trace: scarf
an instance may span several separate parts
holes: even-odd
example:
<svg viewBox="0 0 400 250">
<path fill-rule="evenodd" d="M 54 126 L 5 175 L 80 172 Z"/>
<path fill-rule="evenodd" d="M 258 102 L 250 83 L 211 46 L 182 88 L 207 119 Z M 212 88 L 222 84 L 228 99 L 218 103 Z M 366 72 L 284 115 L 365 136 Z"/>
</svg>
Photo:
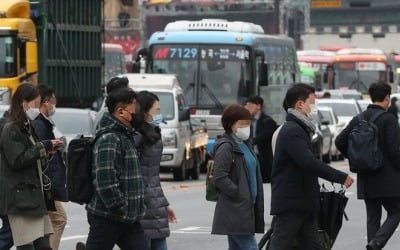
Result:
<svg viewBox="0 0 400 250">
<path fill-rule="evenodd" d="M 288 113 L 293 115 L 305 125 L 307 130 L 310 134 L 311 136 L 314 134 L 316 130 L 316 126 L 314 122 L 312 117 L 309 117 L 300 112 L 295 109 L 288 108 Z"/>
</svg>

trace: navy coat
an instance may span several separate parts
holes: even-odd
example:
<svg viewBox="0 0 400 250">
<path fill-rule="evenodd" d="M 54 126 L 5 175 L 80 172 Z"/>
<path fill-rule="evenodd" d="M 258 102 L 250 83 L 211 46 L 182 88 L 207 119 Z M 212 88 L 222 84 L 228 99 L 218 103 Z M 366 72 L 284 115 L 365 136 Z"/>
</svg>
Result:
<svg viewBox="0 0 400 250">
<path fill-rule="evenodd" d="M 147 139 L 144 136 L 140 131 L 136 131 L 136 135 L 134 137 L 136 147 L 139 154 L 141 170 L 145 187 L 144 192 L 146 208 L 146 213 L 144 217 L 140 222 L 145 233 L 150 239 L 158 239 L 168 237 L 170 233 L 167 210 L 166 209 L 169 204 L 161 186 L 160 179 L 160 165 L 163 148 L 163 145 L 159 128 L 154 128 L 148 124 L 144 124 L 146 132 L 152 135 L 152 139 L 151 142 Z"/>
<path fill-rule="evenodd" d="M 49 162 L 49 172 L 51 181 L 52 189 L 54 196 L 55 200 L 60 201 L 64 201 L 64 202 L 68 201 L 68 197 L 66 187 L 66 167 L 63 160 L 61 152 L 57 150 L 55 154 L 54 154 Z M 54 125 L 47 119 L 42 114 L 38 114 L 40 115 L 33 121 L 30 122 L 37 136 L 40 141 L 49 140 L 55 139 L 55 134 L 54 136 L 53 129 Z"/>
<path fill-rule="evenodd" d="M 318 211 L 320 206 L 320 201 L 318 177 L 337 183 L 343 183 L 347 177 L 346 173 L 335 169 L 315 158 L 312 147 L 310 136 L 306 129 L 306 125 L 292 114 L 288 114 L 286 121 L 282 127 L 277 138 L 274 158 L 273 162 L 271 188 L 272 186 L 271 215 L 275 215 L 287 212 L 293 212 L 314 213 Z"/>
</svg>

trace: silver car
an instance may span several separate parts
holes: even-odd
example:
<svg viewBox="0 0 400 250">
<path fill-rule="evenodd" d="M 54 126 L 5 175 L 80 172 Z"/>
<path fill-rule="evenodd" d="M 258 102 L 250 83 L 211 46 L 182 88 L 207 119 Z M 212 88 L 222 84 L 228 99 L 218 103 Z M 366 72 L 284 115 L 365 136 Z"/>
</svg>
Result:
<svg viewBox="0 0 400 250">
<path fill-rule="evenodd" d="M 344 128 L 345 124 L 343 121 L 340 121 L 335 113 L 332 108 L 321 106 L 323 107 L 318 107 L 318 111 L 320 112 L 322 116 L 324 121 L 329 122 L 328 124 L 330 131 L 332 135 L 332 141 L 330 149 L 330 152 L 332 160 L 337 160 L 341 158 L 340 153 L 336 147 L 335 142 L 337 136 L 341 133 Z"/>
<path fill-rule="evenodd" d="M 54 122 L 56 126 L 66 138 L 67 144 L 73 139 L 78 136 L 82 135 L 86 137 L 92 137 L 94 129 L 94 120 L 96 112 L 90 110 L 71 108 L 57 108 L 55 114 L 51 118 Z"/>
</svg>

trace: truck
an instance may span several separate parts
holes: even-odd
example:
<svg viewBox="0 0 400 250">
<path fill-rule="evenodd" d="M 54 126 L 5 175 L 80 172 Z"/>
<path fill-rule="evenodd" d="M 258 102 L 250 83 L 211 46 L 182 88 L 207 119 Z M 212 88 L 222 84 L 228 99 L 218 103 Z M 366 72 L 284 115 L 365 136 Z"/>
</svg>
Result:
<svg viewBox="0 0 400 250">
<path fill-rule="evenodd" d="M 28 82 L 34 84 L 47 84 L 53 87 L 57 94 L 59 106 L 88 107 L 101 94 L 102 74 L 102 0 L 80 1 L 17 0 L 0 0 L 0 86 L 2 92 L 11 95 L 22 82 Z M 4 105 L 10 98 L 1 94 Z"/>
<path fill-rule="evenodd" d="M 181 181 L 190 178 L 195 179 L 199 178 L 201 168 L 205 166 L 206 162 L 206 147 L 208 140 L 208 136 L 206 124 L 197 119 L 191 119 L 190 110 L 186 103 L 182 88 L 178 79 L 175 74 L 124 74 L 120 76 L 129 78 L 129 85 L 133 90 L 138 91 L 146 90 L 155 93 L 160 100 L 161 112 L 164 118 L 163 122 L 160 126 L 161 130 L 163 145 L 163 149 L 160 166 L 161 170 L 172 170 L 174 180 Z"/>
</svg>

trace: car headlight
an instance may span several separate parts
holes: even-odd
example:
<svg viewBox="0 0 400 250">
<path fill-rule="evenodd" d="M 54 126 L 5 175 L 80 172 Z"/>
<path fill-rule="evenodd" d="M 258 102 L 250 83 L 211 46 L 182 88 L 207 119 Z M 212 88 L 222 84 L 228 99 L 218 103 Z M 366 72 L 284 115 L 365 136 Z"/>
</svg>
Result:
<svg viewBox="0 0 400 250">
<path fill-rule="evenodd" d="M 163 146 L 166 147 L 171 147 L 176 148 L 177 146 L 177 137 L 175 132 L 173 131 L 166 134 L 163 134 L 162 138 Z"/>
</svg>

